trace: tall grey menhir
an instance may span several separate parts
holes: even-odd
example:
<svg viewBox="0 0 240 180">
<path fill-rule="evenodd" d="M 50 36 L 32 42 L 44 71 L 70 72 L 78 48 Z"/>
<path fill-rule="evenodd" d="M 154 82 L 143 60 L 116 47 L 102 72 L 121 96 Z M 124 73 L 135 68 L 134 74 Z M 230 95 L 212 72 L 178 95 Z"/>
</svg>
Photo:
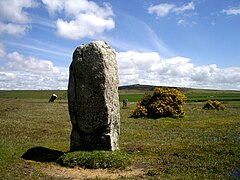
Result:
<svg viewBox="0 0 240 180">
<path fill-rule="evenodd" d="M 114 150 L 118 149 L 118 138 L 120 131 L 120 114 L 119 109 L 118 86 L 118 71 L 115 51 L 106 42 L 100 41 L 94 41 L 87 44 L 77 47 L 73 54 L 73 59 L 70 68 L 70 72 L 68 88 L 68 104 L 72 127 L 70 149 L 71 151 L 82 150 Z"/>
</svg>

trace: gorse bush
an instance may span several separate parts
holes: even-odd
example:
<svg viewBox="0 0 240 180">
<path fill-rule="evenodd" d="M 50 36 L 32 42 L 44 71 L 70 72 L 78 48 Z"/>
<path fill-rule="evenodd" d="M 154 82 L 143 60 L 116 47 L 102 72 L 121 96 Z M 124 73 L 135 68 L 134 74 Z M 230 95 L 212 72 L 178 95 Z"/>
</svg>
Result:
<svg viewBox="0 0 240 180">
<path fill-rule="evenodd" d="M 212 110 L 224 110 L 225 108 L 225 107 L 222 103 L 222 102 L 215 100 L 208 100 L 204 106 L 203 109 Z"/>
<path fill-rule="evenodd" d="M 178 90 L 173 88 L 169 89 L 169 88 L 164 89 L 162 88 L 156 88 L 153 94 L 152 95 L 146 94 L 143 99 L 139 102 L 134 110 L 131 115 L 131 117 L 135 118 L 146 117 L 151 118 L 172 117 L 181 117 L 185 114 L 184 110 L 182 106 L 186 98 L 187 97 Z"/>
<path fill-rule="evenodd" d="M 106 168 L 125 169 L 131 163 L 130 160 L 129 156 L 127 153 L 120 151 L 77 151 L 73 152 L 70 152 L 63 155 L 56 162 L 63 166 L 72 167 L 78 166 L 84 168 L 94 169 L 99 168 Z"/>
</svg>

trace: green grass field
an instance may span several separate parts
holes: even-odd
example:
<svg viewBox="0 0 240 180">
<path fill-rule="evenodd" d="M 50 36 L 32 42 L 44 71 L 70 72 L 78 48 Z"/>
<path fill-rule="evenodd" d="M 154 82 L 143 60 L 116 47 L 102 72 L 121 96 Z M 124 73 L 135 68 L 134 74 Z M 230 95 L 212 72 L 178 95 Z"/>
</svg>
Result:
<svg viewBox="0 0 240 180">
<path fill-rule="evenodd" d="M 224 91 L 210 90 L 186 89 L 182 89 L 182 92 L 187 96 L 187 100 L 185 101 L 194 101 L 196 102 L 201 101 L 213 100 L 226 101 L 240 101 L 240 91 Z M 21 90 L 17 90 L 15 91 L 0 91 L 0 97 L 5 98 L 26 99 L 49 99 L 52 94 L 54 93 L 58 95 L 58 99 L 65 100 L 67 100 L 67 91 L 65 90 L 31 90 L 27 91 Z M 144 97 L 145 92 L 150 93 L 152 92 L 150 91 L 138 90 L 120 90 L 119 93 L 119 100 L 121 101 L 127 98 L 129 102 L 136 102 L 140 100 L 140 99 Z"/>
<path fill-rule="evenodd" d="M 206 110 L 202 109 L 204 102 L 187 102 L 184 106 L 186 113 L 186 117 L 178 119 L 164 118 L 155 120 L 149 119 L 133 119 L 129 117 L 134 105 L 130 105 L 125 109 L 121 109 L 121 122 L 120 149 L 128 153 L 132 162 L 131 170 L 124 171 L 133 171 L 137 169 L 141 169 L 143 173 L 140 175 L 133 175 L 130 179 L 240 179 L 240 101 L 228 101 L 224 104 L 226 109 L 222 111 Z M 46 173 L 46 170 L 54 172 L 55 170 L 60 168 L 53 160 L 49 160 L 44 153 L 44 149 L 50 151 L 63 153 L 69 151 L 69 144 L 71 125 L 68 113 L 67 99 L 57 100 L 53 103 L 47 103 L 49 96 L 57 91 L 0 91 L 0 179 L 64 179 L 59 176 L 57 177 L 53 174 Z M 32 148 L 39 147 L 40 160 L 45 162 L 38 162 L 24 159 L 20 157 Z M 130 101 L 138 101 L 142 94 L 120 94 L 120 100 L 126 98 Z M 199 93 L 197 96 L 200 100 L 199 94 L 203 94 L 207 96 L 216 96 L 216 94 Z M 60 91 L 56 93 L 64 96 L 65 91 Z M 235 93 L 230 92 L 229 96 L 235 96 Z M 56 175 L 63 171 L 56 171 Z M 124 176 L 117 178 L 124 179 Z"/>
<path fill-rule="evenodd" d="M 56 94 L 58 95 L 58 99 L 60 98 L 65 99 L 67 98 L 66 93 L 67 95 L 67 91 L 65 90 L 1 90 L 0 93 L 0 98 L 7 98 L 24 99 L 49 99 L 52 94 Z"/>
</svg>

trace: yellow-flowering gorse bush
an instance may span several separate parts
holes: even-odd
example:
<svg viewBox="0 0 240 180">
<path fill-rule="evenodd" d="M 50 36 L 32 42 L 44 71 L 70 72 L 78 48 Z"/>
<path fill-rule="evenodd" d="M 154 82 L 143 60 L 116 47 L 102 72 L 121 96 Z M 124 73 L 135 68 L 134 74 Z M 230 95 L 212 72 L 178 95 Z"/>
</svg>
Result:
<svg viewBox="0 0 240 180">
<path fill-rule="evenodd" d="M 156 88 L 154 91 L 153 95 L 146 94 L 144 98 L 138 103 L 136 107 L 132 113 L 131 117 L 137 118 L 144 117 L 152 118 L 171 117 L 181 117 L 185 115 L 184 110 L 182 106 L 186 98 L 187 97 L 178 90 L 173 88 L 165 88 L 167 89 L 160 88 Z"/>
<path fill-rule="evenodd" d="M 222 102 L 215 100 L 208 100 L 206 104 L 204 105 L 203 109 L 208 109 L 213 110 L 217 109 L 215 110 L 224 110 L 225 108 L 223 104 L 222 103 Z"/>
</svg>

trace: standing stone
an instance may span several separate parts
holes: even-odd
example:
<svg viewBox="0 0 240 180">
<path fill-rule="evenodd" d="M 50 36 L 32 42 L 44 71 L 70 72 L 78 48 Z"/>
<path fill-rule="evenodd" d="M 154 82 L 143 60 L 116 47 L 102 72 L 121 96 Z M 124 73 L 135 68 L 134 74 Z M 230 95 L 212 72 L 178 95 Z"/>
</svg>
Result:
<svg viewBox="0 0 240 180">
<path fill-rule="evenodd" d="M 70 74 L 68 88 L 68 104 L 72 127 L 70 149 L 71 151 L 80 150 L 114 150 L 118 149 L 118 138 L 120 131 L 120 114 L 119 109 L 118 86 L 118 71 L 116 57 L 114 50 L 106 43 L 102 41 L 96 41 L 77 47 L 73 54 L 73 59 L 70 68 Z"/>
<path fill-rule="evenodd" d="M 128 104 L 128 99 L 124 99 L 123 102 L 123 108 L 127 108 Z"/>
<path fill-rule="evenodd" d="M 53 102 L 57 99 L 57 95 L 56 94 L 52 94 L 48 102 L 51 103 L 49 102 Z"/>
</svg>

